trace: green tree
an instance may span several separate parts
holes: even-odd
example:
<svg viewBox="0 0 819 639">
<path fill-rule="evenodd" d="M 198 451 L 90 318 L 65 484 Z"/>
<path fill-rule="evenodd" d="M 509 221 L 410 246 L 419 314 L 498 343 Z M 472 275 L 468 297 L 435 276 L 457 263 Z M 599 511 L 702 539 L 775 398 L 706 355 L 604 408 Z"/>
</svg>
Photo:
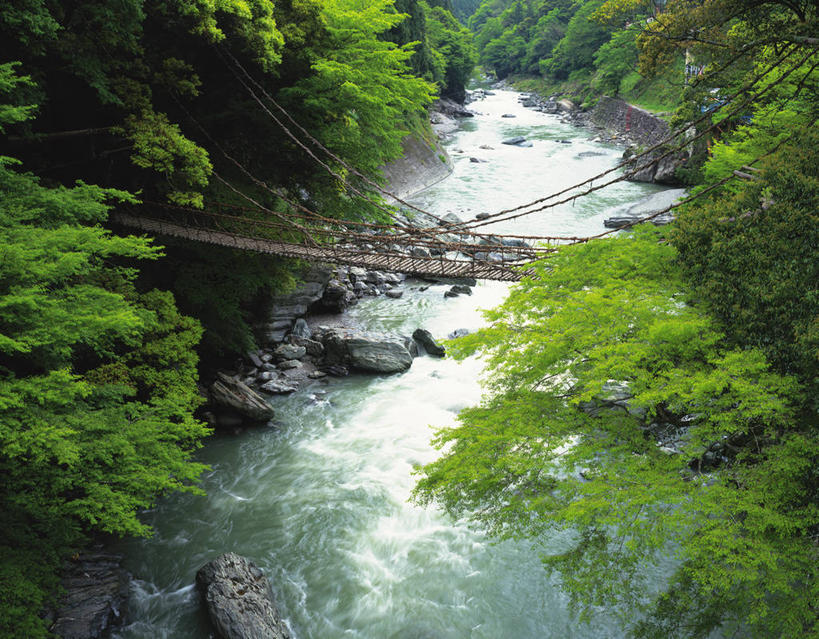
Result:
<svg viewBox="0 0 819 639">
<path fill-rule="evenodd" d="M 604 0 L 592 0 L 583 4 L 572 17 L 568 24 L 565 36 L 556 46 L 550 58 L 544 64 L 550 74 L 559 79 L 565 79 L 574 71 L 593 68 L 594 53 L 610 38 L 611 29 L 591 20 L 592 15 L 602 4 Z"/>
<path fill-rule="evenodd" d="M 745 184 L 733 195 L 687 211 L 680 218 L 672 237 L 680 253 L 680 260 L 687 277 L 708 307 L 725 324 L 727 333 L 735 343 L 761 348 L 781 371 L 798 375 L 814 393 L 819 384 L 819 212 L 819 135 L 812 129 L 796 129 L 796 142 L 786 146 L 762 165 L 763 169 L 757 179 Z"/>
<path fill-rule="evenodd" d="M 450 344 L 457 358 L 478 352 L 487 359 L 486 396 L 481 405 L 461 412 L 458 426 L 440 431 L 436 443 L 443 456 L 422 468 L 414 497 L 421 503 L 436 502 L 455 516 L 464 516 L 500 537 L 532 537 L 541 543 L 545 567 L 556 572 L 582 613 L 600 605 L 622 615 L 624 624 L 637 636 L 707 637 L 716 627 L 750 636 L 816 636 L 817 550 L 813 537 L 819 525 L 815 468 L 819 439 L 811 422 L 800 413 L 803 399 L 797 379 L 771 372 L 761 349 L 727 343 L 721 326 L 701 308 L 685 304 L 688 293 L 674 249 L 656 229 L 639 229 L 632 236 L 564 248 L 557 255 L 542 261 L 500 308 L 486 313 L 491 326 Z M 646 568 L 655 561 L 674 566 L 666 589 L 647 583 Z"/>
<path fill-rule="evenodd" d="M 0 632 L 6 636 L 44 637 L 47 633 L 39 613 L 54 588 L 57 568 L 67 552 L 91 533 L 146 534 L 150 531 L 138 520 L 138 511 L 152 504 L 158 495 L 173 490 L 191 490 L 203 466 L 191 461 L 191 453 L 207 429 L 192 416 L 200 400 L 196 391 L 197 344 L 202 331 L 196 321 L 179 314 L 169 293 L 157 291 L 141 293 L 134 287 L 134 260 L 156 259 L 161 253 L 144 238 L 114 236 L 102 227 L 112 202 L 134 201 L 128 193 L 80 183 L 72 188 L 43 186 L 34 176 L 17 170 L 18 161 L 0 156 L 0 302 L 0 507 L 3 513 L 0 523 L 0 588 L 3 592 Z M 10 64 L 0 66 L 0 87 L 15 87 L 26 80 L 16 77 Z M 5 123 L 19 121 L 25 112 L 6 106 L 0 109 Z"/>
<path fill-rule="evenodd" d="M 365 173 L 374 175 L 385 162 L 400 155 L 402 139 L 409 133 L 407 126 L 414 117 L 424 113 L 423 109 L 432 99 L 432 86 L 409 73 L 408 62 L 412 54 L 412 46 L 398 46 L 380 37 L 402 20 L 403 16 L 388 12 L 393 0 L 364 3 L 353 0 L 334 0 L 323 4 L 322 16 L 326 21 L 330 43 L 312 63 L 312 73 L 282 93 L 291 105 L 299 104 L 301 109 L 313 114 L 318 136 L 326 146 Z"/>
<path fill-rule="evenodd" d="M 637 30 L 628 28 L 613 33 L 610 40 L 599 48 L 594 56 L 594 64 L 597 72 L 593 81 L 593 86 L 611 96 L 617 96 L 623 78 L 636 69 L 638 58 L 638 51 L 636 43 Z"/>
<path fill-rule="evenodd" d="M 472 35 L 467 29 L 460 25 L 453 15 L 442 7 L 430 7 L 422 2 L 422 6 L 426 15 L 428 40 L 434 57 L 436 70 L 432 79 L 438 83 L 440 95 L 462 101 L 465 96 L 465 88 L 477 61 L 477 54 L 472 41 Z"/>
</svg>

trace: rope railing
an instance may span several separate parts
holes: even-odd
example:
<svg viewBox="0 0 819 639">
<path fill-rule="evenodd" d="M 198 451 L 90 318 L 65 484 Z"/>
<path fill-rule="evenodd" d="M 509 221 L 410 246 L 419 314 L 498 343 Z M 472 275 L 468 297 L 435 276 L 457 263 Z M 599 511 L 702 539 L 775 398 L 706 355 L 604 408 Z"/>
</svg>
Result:
<svg viewBox="0 0 819 639">
<path fill-rule="evenodd" d="M 708 113 L 641 153 L 591 178 L 540 199 L 470 221 L 450 223 L 429 212 L 394 198 L 410 208 L 438 222 L 438 226 L 416 227 L 399 220 L 393 210 L 373 201 L 320 158 L 275 116 L 248 84 L 253 83 L 271 103 L 315 145 L 347 170 L 384 194 L 395 197 L 333 154 L 296 122 L 244 69 L 231 54 L 226 53 L 247 79 L 236 77 L 250 94 L 299 147 L 357 196 L 386 212 L 397 224 L 339 219 L 319 214 L 256 177 L 221 147 L 198 121 L 189 116 L 221 153 L 255 184 L 287 204 L 291 210 L 277 210 L 248 195 L 214 171 L 214 176 L 249 206 L 220 202 L 207 202 L 214 210 L 203 210 L 152 202 L 145 205 L 161 208 L 167 213 L 163 216 L 146 215 L 143 207 L 138 214 L 118 210 L 111 218 L 124 225 L 151 232 L 229 247 L 309 260 L 315 260 L 423 275 L 457 277 L 467 276 L 516 282 L 529 272 L 527 265 L 556 251 L 555 245 L 584 243 L 654 219 L 687 204 L 723 186 L 733 179 L 745 179 L 754 164 L 780 147 L 790 136 L 782 140 L 772 149 L 723 179 L 661 210 L 631 221 L 622 227 L 587 237 L 510 234 L 490 234 L 475 230 L 489 224 L 508 221 L 568 203 L 636 175 L 689 145 L 715 129 L 713 124 L 673 147 L 667 147 L 671 141 L 733 102 L 725 117 L 733 117 L 786 79 L 815 55 L 814 50 L 753 93 L 748 93 L 768 75 L 782 66 L 798 48 L 786 49 L 772 65 L 757 74 L 745 87 Z M 594 186 L 594 182 L 624 167 L 632 167 L 615 178 Z M 585 186 L 589 187 L 557 201 L 552 200 Z M 636 161 L 647 157 L 642 165 Z M 653 156 L 661 148 L 662 155 Z"/>
<path fill-rule="evenodd" d="M 779 67 L 799 49 L 796 45 L 788 48 L 773 64 L 757 75 L 739 91 L 693 122 L 677 129 L 653 146 L 617 165 L 584 181 L 540 199 L 486 216 L 479 220 L 451 224 L 426 211 L 401 200 L 350 166 L 324 146 L 295 120 L 244 68 L 228 50 L 224 54 L 230 58 L 230 63 L 241 72 L 244 78 L 234 75 L 251 96 L 288 136 L 311 157 L 338 179 L 347 184 L 346 180 L 318 157 L 277 117 L 265 105 L 248 83 L 252 83 L 269 103 L 273 104 L 310 142 L 347 170 L 361 178 L 378 191 L 393 198 L 412 209 L 438 220 L 440 225 L 437 229 L 425 228 L 419 233 L 454 232 L 478 228 L 495 222 L 515 219 L 564 204 L 621 181 L 626 180 L 655 165 L 714 130 L 717 125 L 711 125 L 675 147 L 667 150 L 660 156 L 650 157 L 646 163 L 635 166 L 636 162 L 662 148 L 695 126 L 730 104 L 739 96 L 747 93 L 759 82 Z M 792 73 L 816 53 L 812 51 L 782 76 L 762 90 L 740 102 L 726 117 L 734 116 Z M 587 185 L 588 189 L 557 202 L 514 215 L 509 214 L 543 203 Z M 635 167 L 620 176 L 596 187 L 592 186 L 593 182 L 626 166 Z M 352 186 L 351 191 L 371 204 L 378 205 Z M 219 52 L 226 64 L 231 67 L 223 55 Z"/>
<path fill-rule="evenodd" d="M 158 207 L 171 212 L 171 220 L 177 223 L 193 227 L 208 228 L 228 232 L 242 232 L 246 235 L 262 238 L 267 235 L 261 230 L 291 233 L 290 240 L 297 241 L 306 233 L 314 242 L 321 239 L 325 248 L 339 242 L 351 242 L 409 249 L 417 248 L 440 249 L 447 252 L 482 253 L 494 251 L 507 256 L 518 256 L 518 259 L 535 259 L 554 250 L 550 247 L 504 244 L 505 236 L 494 236 L 494 242 L 482 243 L 452 240 L 434 240 L 427 237 L 408 237 L 392 234 L 378 234 L 358 232 L 342 226 L 336 228 L 295 226 L 267 219 L 261 219 L 229 214 L 216 211 L 209 211 L 156 202 L 146 202 L 147 207 Z M 234 205 L 222 205 L 222 208 L 246 210 Z M 296 237 L 291 236 L 295 231 L 299 232 Z M 281 239 L 280 235 L 269 239 Z"/>
</svg>

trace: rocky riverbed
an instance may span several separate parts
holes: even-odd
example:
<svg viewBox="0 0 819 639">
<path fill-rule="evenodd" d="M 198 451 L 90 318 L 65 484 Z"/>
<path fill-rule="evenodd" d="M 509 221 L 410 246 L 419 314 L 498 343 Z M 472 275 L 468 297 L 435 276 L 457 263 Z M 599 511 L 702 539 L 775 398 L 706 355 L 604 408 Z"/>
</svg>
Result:
<svg viewBox="0 0 819 639">
<path fill-rule="evenodd" d="M 577 127 L 589 129 L 596 134 L 595 141 L 625 146 L 623 157 L 624 161 L 667 139 L 671 132 L 670 124 L 660 116 L 616 98 L 601 97 L 595 106 L 589 110 L 581 109 L 571 101 L 558 95 L 554 95 L 547 98 L 534 94 L 521 94 L 520 99 L 522 106 L 541 112 L 560 115 L 562 121 Z M 665 146 L 642 158 L 639 164 L 646 164 L 653 160 L 658 160 L 634 175 L 632 181 L 677 186 L 681 183 L 677 176 L 677 169 L 683 166 L 690 157 L 690 148 L 668 154 Z"/>
<path fill-rule="evenodd" d="M 246 354 L 203 386 L 203 393 L 213 396 L 209 417 L 222 434 L 212 438 L 197 457 L 214 469 L 202 479 L 207 498 L 175 495 L 162 500 L 144 519 L 158 531 L 153 539 L 124 541 L 128 568 L 137 576 L 131 586 L 131 621 L 115 635 L 121 639 L 165 637 L 192 639 L 214 632 L 200 594 L 192 586 L 198 570 L 229 550 L 250 559 L 270 579 L 283 623 L 294 637 L 513 637 L 517 639 L 564 635 L 569 627 L 577 639 L 618 636 L 604 610 L 587 626 L 576 626 L 558 584 L 546 579 L 533 548 L 516 542 L 489 544 L 480 534 L 436 512 L 407 504 L 414 465 L 435 459 L 430 426 L 451 426 L 459 409 L 480 402 L 479 361 L 456 362 L 440 356 L 440 338 L 483 325 L 477 307 L 491 308 L 502 300 L 506 289 L 502 283 L 428 282 L 384 272 L 317 266 L 302 274 L 302 285 L 275 300 L 257 326 L 260 348 Z M 465 220 L 559 189 L 611 166 L 620 153 L 610 145 L 591 143 L 585 131 L 520 107 L 515 94 L 501 91 L 469 106 L 477 115 L 462 118 L 448 145 L 454 156 L 455 175 L 412 201 L 442 218 L 452 213 Z M 600 231 L 607 210 L 627 207 L 658 190 L 656 186 L 620 183 L 607 195 L 596 194 L 520 226 L 493 229 L 493 233 L 586 234 Z M 236 402 L 247 396 L 255 397 L 245 411 L 270 410 L 252 420 L 236 414 Z M 533 142 L 533 147 L 504 146 L 501 140 L 519 135 Z M 258 580 L 252 567 L 234 584 L 247 593 L 243 579 Z"/>
<path fill-rule="evenodd" d="M 364 297 L 382 296 L 389 299 L 400 299 L 407 289 L 426 290 L 433 286 L 441 288 L 441 300 L 470 293 L 475 280 L 428 282 L 408 278 L 402 274 L 317 264 L 304 272 L 302 281 L 293 292 L 277 297 L 266 321 L 257 326 L 264 346 L 237 361 L 233 369 L 219 373 L 207 392 L 209 402 L 203 416 L 214 427 L 222 429 L 238 428 L 250 422 L 262 423 L 273 419 L 274 413 L 263 397 L 294 393 L 305 383 L 357 373 L 387 374 L 405 371 L 411 367 L 414 358 L 426 354 L 443 357 L 444 349 L 428 331 L 419 326 L 412 334 L 366 331 L 345 316 L 345 311 Z"/>
</svg>

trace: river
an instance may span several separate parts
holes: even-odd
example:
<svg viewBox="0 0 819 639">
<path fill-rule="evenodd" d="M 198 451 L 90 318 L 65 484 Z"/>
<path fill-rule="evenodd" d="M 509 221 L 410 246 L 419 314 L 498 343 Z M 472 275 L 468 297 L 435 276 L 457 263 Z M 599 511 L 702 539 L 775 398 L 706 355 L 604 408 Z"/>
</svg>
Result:
<svg viewBox="0 0 819 639">
<path fill-rule="evenodd" d="M 118 639 L 201 639 L 211 634 L 192 582 L 202 564 L 229 550 L 249 557 L 264 570 L 274 585 L 276 600 L 296 639 L 360 638 L 365 639 L 521 639 L 622 637 L 614 616 L 602 609 L 581 625 L 571 613 L 558 579 L 547 578 L 537 553 L 552 540 L 498 543 L 439 512 L 408 504 L 414 465 L 431 461 L 437 455 L 430 443 L 435 428 L 452 424 L 459 409 L 480 401 L 480 360 L 456 361 L 420 357 L 405 374 L 383 377 L 358 375 L 318 382 L 288 397 L 274 399 L 277 427 L 249 430 L 240 435 L 211 437 L 196 457 L 211 466 L 202 483 L 208 497 L 173 494 L 144 516 L 157 533 L 150 539 L 123 542 L 127 568 L 134 574 L 128 624 L 115 635 Z M 591 141 L 589 132 L 561 123 L 557 117 L 522 108 L 514 91 L 500 91 L 470 106 L 481 114 L 467 121 L 446 145 L 454 161 L 454 175 L 414 197 L 413 202 L 441 215 L 451 211 L 465 218 L 527 202 L 597 174 L 615 164 L 623 150 Z M 351 320 L 368 328 L 410 333 L 420 325 L 440 337 L 458 328 L 476 329 L 483 321 L 478 309 L 493 307 L 505 297 L 507 284 L 488 282 L 477 285 L 473 295 L 444 300 L 444 286 L 421 287 L 408 283 L 403 299 L 367 298 L 350 311 Z M 500 232 L 583 235 L 602 231 L 602 220 L 660 188 L 621 182 L 574 203 L 489 229 Z M 501 139 L 522 135 L 534 143 L 528 148 L 501 145 Z"/>
</svg>

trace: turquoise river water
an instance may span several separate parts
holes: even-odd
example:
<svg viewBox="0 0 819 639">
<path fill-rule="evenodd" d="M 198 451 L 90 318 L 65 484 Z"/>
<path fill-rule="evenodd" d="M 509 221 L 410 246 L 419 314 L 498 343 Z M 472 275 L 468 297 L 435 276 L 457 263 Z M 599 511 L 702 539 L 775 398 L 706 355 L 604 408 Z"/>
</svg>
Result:
<svg viewBox="0 0 819 639">
<path fill-rule="evenodd" d="M 123 542 L 127 568 L 134 574 L 128 624 L 115 635 L 118 639 L 196 639 L 212 636 L 193 584 L 196 569 L 223 552 L 231 550 L 255 560 L 273 582 L 277 602 L 296 639 L 525 639 L 622 637 L 614 616 L 600 609 L 587 624 L 576 621 L 557 579 L 547 578 L 537 554 L 555 540 L 495 543 L 480 532 L 433 509 L 422 509 L 407 502 L 414 483 L 413 466 L 436 458 L 430 442 L 435 428 L 452 424 L 459 409 L 480 401 L 481 362 L 420 357 L 404 375 L 358 376 L 317 382 L 290 396 L 271 400 L 277 412 L 276 427 L 248 430 L 237 436 L 216 436 L 207 441 L 197 457 L 212 467 L 202 481 L 207 497 L 176 495 L 164 499 L 144 517 L 157 531 L 151 539 Z M 618 162 L 622 149 L 591 142 L 590 132 L 561 123 L 557 117 L 521 108 L 513 91 L 499 91 L 470 107 L 481 114 L 464 122 L 447 146 L 455 165 L 453 176 L 415 196 L 412 202 L 442 215 L 453 212 L 465 218 L 527 202 L 601 172 Z M 368 298 L 350 311 L 350 321 L 372 329 L 411 332 L 421 325 L 441 337 L 458 328 L 474 329 L 483 323 L 479 308 L 490 308 L 503 300 L 509 285 L 487 282 L 477 285 L 473 295 L 444 300 L 442 285 L 421 291 L 409 284 L 402 299 Z M 535 234 L 588 235 L 602 230 L 602 220 L 660 189 L 656 186 L 620 183 L 586 198 L 491 230 Z M 521 134 L 534 142 L 531 148 L 504 146 L 499 141 Z"/>
</svg>

